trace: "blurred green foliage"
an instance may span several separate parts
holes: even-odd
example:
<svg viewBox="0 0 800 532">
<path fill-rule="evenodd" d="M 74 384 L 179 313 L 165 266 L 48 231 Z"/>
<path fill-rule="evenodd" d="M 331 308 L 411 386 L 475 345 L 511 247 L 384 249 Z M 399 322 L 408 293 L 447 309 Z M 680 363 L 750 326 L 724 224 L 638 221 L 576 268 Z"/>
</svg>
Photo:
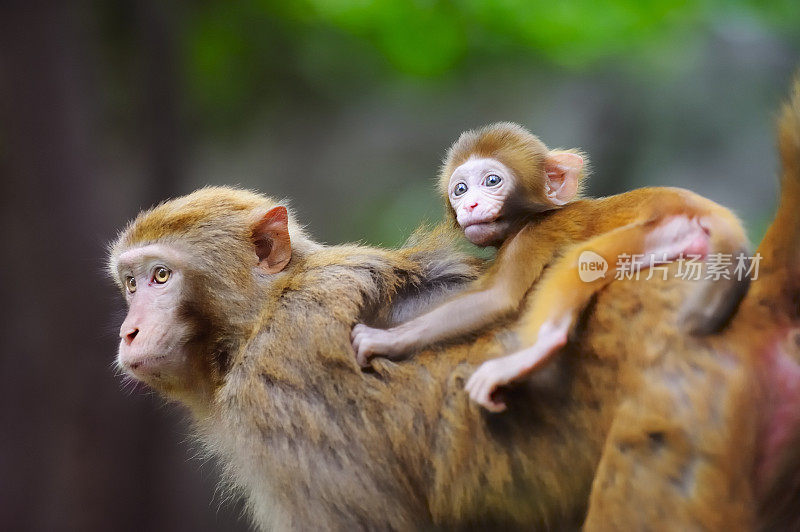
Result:
<svg viewBox="0 0 800 532">
<path fill-rule="evenodd" d="M 248 116 L 252 100 L 268 101 L 270 95 L 282 94 L 286 83 L 304 84 L 308 90 L 336 96 L 357 85 L 363 92 L 364 72 L 393 76 L 406 76 L 422 82 L 457 74 L 469 62 L 525 57 L 540 63 L 580 70 L 624 53 L 626 60 L 647 59 L 652 53 L 675 48 L 724 18 L 757 18 L 777 31 L 797 36 L 796 28 L 800 25 L 800 3 L 796 0 L 641 0 L 559 0 L 299 0 L 287 2 L 268 0 L 247 0 L 240 2 L 209 2 L 193 7 L 185 22 L 184 50 L 188 64 L 187 81 L 194 102 L 210 120 Z M 257 74 L 266 72 L 274 73 L 269 80 Z"/>
<path fill-rule="evenodd" d="M 746 152 L 772 154 L 769 112 L 784 93 L 800 44 L 800 0 L 289 0 L 205 0 L 169 3 L 94 0 L 106 77 L 101 96 L 111 127 L 141 152 L 143 173 L 162 183 L 186 179 L 168 193 L 213 181 L 240 183 L 298 199 L 325 239 L 364 239 L 373 243 L 400 243 L 420 220 L 436 220 L 442 209 L 429 184 L 441 153 L 457 131 L 496 119 L 513 119 L 539 131 L 548 143 L 583 146 L 597 163 L 598 177 L 591 182 L 592 195 L 608 194 L 644 185 L 686 186 L 740 210 L 757 242 L 772 214 L 769 191 L 754 197 L 744 175 L 762 171 L 733 155 Z M 340 205 L 350 205 L 342 217 Z"/>
</svg>

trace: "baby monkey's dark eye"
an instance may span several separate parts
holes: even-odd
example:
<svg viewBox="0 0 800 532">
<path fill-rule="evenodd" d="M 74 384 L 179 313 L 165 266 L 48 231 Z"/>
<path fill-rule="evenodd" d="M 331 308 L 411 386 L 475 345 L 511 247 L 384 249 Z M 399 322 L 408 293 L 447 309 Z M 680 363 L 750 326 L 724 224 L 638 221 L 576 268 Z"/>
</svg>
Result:
<svg viewBox="0 0 800 532">
<path fill-rule="evenodd" d="M 486 186 L 492 187 L 496 186 L 500 184 L 502 180 L 502 178 L 497 175 L 493 174 L 490 174 L 490 175 L 486 177 L 485 182 Z"/>
<path fill-rule="evenodd" d="M 154 275 L 154 279 L 156 283 L 161 284 L 165 283 L 169 279 L 171 271 L 165 267 L 161 266 L 156 269 Z"/>
<path fill-rule="evenodd" d="M 468 188 L 466 184 L 462 182 L 460 182 L 454 186 L 453 192 L 455 196 L 460 196 L 464 194 L 467 190 Z"/>
<path fill-rule="evenodd" d="M 132 276 L 127 276 L 125 279 L 125 284 L 127 289 L 129 293 L 133 293 L 135 292 L 137 287 L 135 278 Z"/>
</svg>

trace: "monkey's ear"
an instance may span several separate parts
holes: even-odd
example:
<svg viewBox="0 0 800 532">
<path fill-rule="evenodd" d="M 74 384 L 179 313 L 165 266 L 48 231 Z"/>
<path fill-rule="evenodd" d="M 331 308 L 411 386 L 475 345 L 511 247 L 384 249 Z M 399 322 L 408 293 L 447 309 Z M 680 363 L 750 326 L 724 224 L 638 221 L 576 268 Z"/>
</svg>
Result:
<svg viewBox="0 0 800 532">
<path fill-rule="evenodd" d="M 584 162 L 582 156 L 569 152 L 549 152 L 545 160 L 545 169 L 546 175 L 545 192 L 548 200 L 555 205 L 564 205 L 573 199 L 577 195 L 579 180 Z"/>
<path fill-rule="evenodd" d="M 278 206 L 267 212 L 253 227 L 253 241 L 259 262 L 258 267 L 267 273 L 277 273 L 283 270 L 290 260 L 292 251 L 288 227 L 288 213 L 286 207 Z"/>
</svg>

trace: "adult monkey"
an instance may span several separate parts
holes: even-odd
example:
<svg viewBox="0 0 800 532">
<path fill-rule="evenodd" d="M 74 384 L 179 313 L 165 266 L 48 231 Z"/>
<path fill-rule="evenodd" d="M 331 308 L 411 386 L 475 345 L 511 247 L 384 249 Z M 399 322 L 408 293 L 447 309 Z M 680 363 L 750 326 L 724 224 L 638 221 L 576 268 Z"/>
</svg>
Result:
<svg viewBox="0 0 800 532">
<path fill-rule="evenodd" d="M 796 322 L 800 186 L 800 93 L 796 90 L 792 105 L 783 112 L 780 141 L 784 167 L 783 199 L 777 219 L 761 248 L 765 267 L 726 333 L 710 339 L 686 338 L 675 331 L 676 314 L 692 285 L 681 280 L 613 283 L 586 313 L 576 336 L 552 368 L 531 378 L 530 386 L 510 391 L 516 396 L 503 416 L 484 414 L 463 395 L 463 380 L 479 362 L 506 349 L 491 331 L 466 345 L 445 347 L 439 355 L 429 351 L 402 365 L 379 359 L 373 373 L 361 373 L 350 353 L 349 330 L 356 321 L 392 322 L 468 279 L 475 273 L 433 237 L 405 250 L 390 251 L 354 246 L 322 247 L 305 237 L 283 208 L 263 196 L 225 188 L 205 189 L 144 212 L 123 232 L 111 251 L 110 271 L 128 297 L 129 313 L 121 329 L 120 365 L 137 378 L 190 407 L 203 440 L 227 465 L 231 480 L 245 491 L 256 522 L 265 528 L 377 528 L 400 529 L 493 525 L 564 528 L 585 522 L 587 529 L 654 527 L 668 523 L 678 529 L 736 529 L 798 522 L 795 506 L 769 495 L 798 489 L 798 451 L 791 444 L 800 434 L 794 408 L 800 401 L 793 387 L 800 379 L 793 346 L 783 342 Z"/>
</svg>

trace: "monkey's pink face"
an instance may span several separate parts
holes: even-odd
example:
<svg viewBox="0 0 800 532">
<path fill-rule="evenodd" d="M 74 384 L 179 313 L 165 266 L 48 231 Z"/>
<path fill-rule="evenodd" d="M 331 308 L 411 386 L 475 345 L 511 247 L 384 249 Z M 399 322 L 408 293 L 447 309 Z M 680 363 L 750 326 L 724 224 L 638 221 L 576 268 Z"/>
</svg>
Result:
<svg viewBox="0 0 800 532">
<path fill-rule="evenodd" d="M 509 226 L 508 222 L 502 219 L 503 207 L 516 182 L 516 178 L 511 170 L 501 162 L 490 158 L 471 158 L 453 171 L 450 179 L 448 192 L 451 205 L 456 213 L 457 221 L 469 241 L 476 245 L 483 246 L 497 245 L 504 240 Z"/>
<path fill-rule="evenodd" d="M 120 341 L 117 362 L 124 371 L 135 378 L 157 388 L 168 389 L 188 379 L 191 365 L 188 359 L 188 343 L 191 336 L 186 320 L 179 317 L 183 281 L 182 256 L 177 250 L 163 245 L 155 244 L 126 251 L 118 257 L 116 268 L 118 277 L 125 289 L 128 313 L 120 328 Z"/>
</svg>

